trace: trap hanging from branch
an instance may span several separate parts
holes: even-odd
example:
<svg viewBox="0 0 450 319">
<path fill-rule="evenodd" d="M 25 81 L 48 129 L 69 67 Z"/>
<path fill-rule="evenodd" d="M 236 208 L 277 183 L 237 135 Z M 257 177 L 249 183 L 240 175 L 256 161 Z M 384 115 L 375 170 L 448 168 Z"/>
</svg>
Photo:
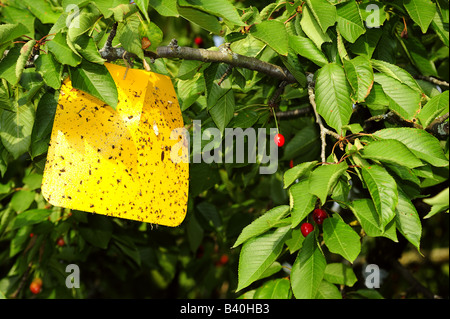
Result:
<svg viewBox="0 0 450 319">
<path fill-rule="evenodd" d="M 177 226 L 184 220 L 187 205 L 189 172 L 188 159 L 180 156 L 188 156 L 178 145 L 187 143 L 182 135 L 170 135 L 183 127 L 183 122 L 181 112 L 171 80 L 166 76 L 141 70 L 131 69 L 109 63 L 105 63 L 118 89 L 118 104 L 116 110 L 94 97 L 80 90 L 73 88 L 69 78 L 63 83 L 55 116 L 43 179 L 42 192 L 47 201 L 56 206 L 168 226 Z M 179 151 L 173 156 L 172 147 Z"/>
</svg>

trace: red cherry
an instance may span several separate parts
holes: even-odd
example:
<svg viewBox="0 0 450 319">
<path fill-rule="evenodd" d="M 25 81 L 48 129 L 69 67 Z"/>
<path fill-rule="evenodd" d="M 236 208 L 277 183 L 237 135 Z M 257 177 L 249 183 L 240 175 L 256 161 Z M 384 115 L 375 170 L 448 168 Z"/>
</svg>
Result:
<svg viewBox="0 0 450 319">
<path fill-rule="evenodd" d="M 65 242 L 63 238 L 62 237 L 58 238 L 57 243 L 57 244 L 59 247 L 63 247 L 65 244 Z"/>
<path fill-rule="evenodd" d="M 203 44 L 203 40 L 202 38 L 198 36 L 198 38 L 197 36 L 194 40 L 194 43 L 199 46 L 202 46 Z"/>
<path fill-rule="evenodd" d="M 310 223 L 306 222 L 301 225 L 301 231 L 303 236 L 305 237 L 314 230 L 314 226 Z"/>
<path fill-rule="evenodd" d="M 292 158 L 289 163 L 289 167 L 292 168 L 294 167 L 294 164 Z"/>
<path fill-rule="evenodd" d="M 322 224 L 325 218 L 326 219 L 328 217 L 326 211 L 322 209 L 318 208 L 314 210 L 313 215 L 313 220 L 314 220 L 316 224 Z"/>
<path fill-rule="evenodd" d="M 274 136 L 274 140 L 276 144 L 278 147 L 282 147 L 284 145 L 285 141 L 285 140 L 284 136 L 280 133 L 279 133 Z"/>
<path fill-rule="evenodd" d="M 229 259 L 228 255 L 224 254 L 220 257 L 220 263 L 223 265 L 227 263 L 228 263 Z"/>
<path fill-rule="evenodd" d="M 227 262 L 228 264 L 229 259 L 228 255 L 224 254 L 220 257 L 220 259 L 215 262 L 215 266 L 218 267 L 220 267 L 226 264 Z"/>
<path fill-rule="evenodd" d="M 30 287 L 30 291 L 34 294 L 39 294 L 41 292 L 42 288 L 42 280 L 39 278 L 35 278 L 31 283 L 29 289 Z"/>
</svg>

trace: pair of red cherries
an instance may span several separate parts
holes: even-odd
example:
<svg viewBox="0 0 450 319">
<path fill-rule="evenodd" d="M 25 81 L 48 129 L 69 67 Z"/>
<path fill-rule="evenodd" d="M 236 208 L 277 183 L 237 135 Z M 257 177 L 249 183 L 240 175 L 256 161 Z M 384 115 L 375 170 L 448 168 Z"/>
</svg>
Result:
<svg viewBox="0 0 450 319">
<path fill-rule="evenodd" d="M 327 214 L 323 209 L 317 208 L 313 211 L 313 219 L 316 224 L 321 225 L 326 217 L 327 219 Z M 305 237 L 314 230 L 314 226 L 310 223 L 306 222 L 301 225 L 301 231 L 303 236 Z"/>
</svg>

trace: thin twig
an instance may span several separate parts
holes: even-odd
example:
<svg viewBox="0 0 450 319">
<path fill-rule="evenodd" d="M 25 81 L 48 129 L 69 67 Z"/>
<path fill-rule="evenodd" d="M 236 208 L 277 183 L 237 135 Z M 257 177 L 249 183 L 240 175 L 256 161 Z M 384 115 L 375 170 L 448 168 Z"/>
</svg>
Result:
<svg viewBox="0 0 450 319">
<path fill-rule="evenodd" d="M 384 114 L 373 116 L 365 120 L 366 123 L 372 121 L 378 121 L 385 120 L 390 123 L 404 127 L 411 127 L 421 129 L 423 127 L 414 120 L 407 120 L 402 117 L 397 113 L 391 110 L 385 114 Z"/>
<path fill-rule="evenodd" d="M 332 136 L 338 140 L 340 139 L 340 136 L 336 133 L 332 131 L 327 129 L 323 124 L 320 116 L 317 111 L 316 103 L 315 102 L 314 81 L 312 80 L 312 76 L 307 76 L 308 82 L 308 90 L 309 100 L 314 112 L 316 120 L 316 122 L 319 126 L 320 130 L 321 146 L 321 157 L 322 165 L 326 163 L 325 148 L 326 150 L 326 136 L 327 134 Z"/>
<path fill-rule="evenodd" d="M 18 295 L 23 288 L 28 278 L 32 265 L 32 263 L 30 262 L 27 267 L 27 268 L 23 274 L 19 284 L 17 288 L 10 296 L 11 299 L 17 298 Z"/>
<path fill-rule="evenodd" d="M 418 75 L 414 77 L 418 78 L 416 79 L 421 79 L 427 81 L 436 85 L 442 86 L 449 87 L 449 83 L 445 81 L 439 80 L 435 78 L 430 76 Z"/>
<path fill-rule="evenodd" d="M 420 283 L 411 273 L 396 260 L 393 260 L 392 263 L 393 266 L 410 285 L 411 285 L 411 289 L 412 289 L 423 294 L 425 298 L 432 299 L 440 299 L 440 297 L 434 294 L 427 288 Z"/>
<path fill-rule="evenodd" d="M 223 82 L 230 74 L 232 72 L 233 66 L 231 65 L 229 65 L 224 73 L 219 80 L 217 84 L 220 86 Z"/>
<path fill-rule="evenodd" d="M 279 85 L 275 92 L 269 101 L 268 104 L 272 109 L 278 106 L 279 105 L 278 100 L 281 94 L 283 93 L 284 89 L 288 83 L 286 81 L 282 81 Z"/>
<path fill-rule="evenodd" d="M 282 111 L 276 112 L 276 115 L 278 119 L 289 119 L 298 117 L 309 114 L 314 111 L 313 110 L 312 107 L 305 107 L 303 108 L 285 111 Z"/>
</svg>

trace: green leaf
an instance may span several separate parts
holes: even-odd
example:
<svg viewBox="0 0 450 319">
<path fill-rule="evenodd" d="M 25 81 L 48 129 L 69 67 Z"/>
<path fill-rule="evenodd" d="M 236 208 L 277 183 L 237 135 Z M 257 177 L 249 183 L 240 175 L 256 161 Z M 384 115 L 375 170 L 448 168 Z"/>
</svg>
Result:
<svg viewBox="0 0 450 319">
<path fill-rule="evenodd" d="M 0 138 L 0 177 L 3 177 L 6 172 L 11 155 L 9 153 L 4 147 Z M 1 226 L 0 228 L 1 230 Z"/>
<path fill-rule="evenodd" d="M 291 254 L 299 250 L 302 246 L 303 242 L 305 238 L 302 234 L 300 228 L 293 228 L 291 234 L 291 238 L 287 240 L 286 239 L 286 244 Z"/>
<path fill-rule="evenodd" d="M 257 237 L 252 238 L 245 242 L 241 250 L 239 259 L 238 280 L 238 285 L 236 292 L 248 286 L 256 280 L 263 274 L 265 270 L 271 266 L 281 253 L 285 241 L 288 237 L 290 229 L 290 226 L 286 226 L 278 228 L 273 231 L 267 232 Z"/>
<path fill-rule="evenodd" d="M 102 58 L 98 51 L 97 45 L 95 43 L 94 39 L 86 34 L 84 34 L 80 36 L 74 41 L 73 46 L 78 53 L 89 62 L 100 64 L 104 64 L 106 60 Z"/>
<path fill-rule="evenodd" d="M 262 22 L 251 27 L 250 32 L 254 37 L 262 41 L 271 47 L 275 51 L 281 55 L 287 56 L 289 47 L 288 39 L 288 35 L 284 23 L 280 21 L 276 20 L 266 20 Z"/>
<path fill-rule="evenodd" d="M 353 98 L 354 101 L 359 103 L 364 102 L 373 87 L 374 81 L 373 69 L 369 60 L 363 56 L 358 56 L 353 59 L 344 61 L 344 69 L 347 76 L 348 81 L 353 89 L 354 93 Z"/>
<path fill-rule="evenodd" d="M 289 48 L 287 56 L 282 56 L 280 57 L 282 62 L 285 66 L 292 74 L 300 85 L 302 87 L 306 87 L 307 85 L 307 81 L 304 69 L 301 63 L 300 62 L 297 54 L 293 49 Z"/>
<path fill-rule="evenodd" d="M 372 29 L 367 29 L 365 33 L 356 40 L 355 43 L 350 46 L 351 52 L 359 55 L 364 56 L 370 59 L 372 56 L 383 33 L 382 28 L 374 28 Z"/>
<path fill-rule="evenodd" d="M 10 84 L 15 85 L 17 84 L 18 80 L 16 74 L 16 64 L 19 57 L 21 48 L 16 46 L 9 50 L 8 54 L 0 61 L 0 78 L 6 79 Z"/>
<path fill-rule="evenodd" d="M 53 122 L 56 111 L 58 100 L 58 91 L 54 94 L 52 93 L 46 92 L 39 101 L 36 112 L 36 119 L 32 130 L 31 139 L 31 157 L 34 158 L 38 156 L 47 152 L 50 140 L 52 130 Z"/>
<path fill-rule="evenodd" d="M 406 195 L 403 191 L 399 190 L 398 204 L 396 210 L 396 226 L 400 233 L 412 244 L 416 247 L 420 254 L 420 240 L 422 232 L 422 227 L 421 223 L 420 218 L 414 206 Z"/>
<path fill-rule="evenodd" d="M 30 11 L 44 24 L 54 24 L 57 20 L 59 17 L 59 13 L 53 10 L 53 9 L 52 5 L 48 2 L 44 0 L 22 0 L 23 4 L 25 4 Z"/>
<path fill-rule="evenodd" d="M 317 197 L 308 191 L 309 180 L 305 179 L 290 187 L 289 191 L 291 211 L 292 221 L 291 227 L 294 228 L 314 209 L 317 199 Z"/>
<path fill-rule="evenodd" d="M 289 212 L 289 206 L 285 205 L 281 205 L 273 208 L 262 215 L 256 219 L 251 223 L 244 228 L 237 239 L 232 248 L 234 248 L 240 245 L 248 240 L 252 238 L 260 235 L 267 231 L 276 226 L 277 222 L 286 217 Z"/>
<path fill-rule="evenodd" d="M 26 226 L 34 224 L 39 223 L 46 220 L 50 215 L 53 211 L 46 209 L 32 209 L 34 210 L 29 210 L 22 213 L 18 214 L 15 220 L 14 219 L 13 229 L 22 228 Z"/>
<path fill-rule="evenodd" d="M 179 80 L 177 83 L 177 88 L 178 98 L 180 101 L 181 106 L 181 110 L 183 111 L 190 107 L 200 96 L 205 90 L 205 83 L 204 78 L 200 75 L 202 74 L 198 74 L 190 79 L 186 80 Z"/>
<path fill-rule="evenodd" d="M 309 192 L 317 196 L 320 200 L 322 204 L 324 204 L 328 195 L 339 178 L 346 170 L 348 167 L 345 161 L 338 164 L 334 164 L 324 165 L 318 167 L 310 174 L 309 179 Z"/>
<path fill-rule="evenodd" d="M 421 94 L 415 91 L 408 86 L 403 84 L 391 77 L 385 74 L 375 73 L 374 78 L 375 82 L 379 83 L 390 100 L 389 108 L 397 113 L 404 118 L 408 120 L 412 120 L 416 115 L 420 109 Z"/>
<path fill-rule="evenodd" d="M 92 1 L 92 2 L 100 11 L 104 16 L 105 18 L 109 18 L 113 15 L 113 11 L 109 9 L 114 8 L 115 8 L 120 5 L 126 5 L 130 3 L 130 1 L 128 0 L 94 0 L 96 1 Z"/>
<path fill-rule="evenodd" d="M 319 134 L 315 126 L 311 125 L 306 125 L 295 133 L 294 137 L 288 141 L 285 147 L 282 159 L 285 160 L 289 160 L 295 158 L 299 160 L 303 160 L 308 161 L 315 159 L 320 152 L 320 139 Z"/>
<path fill-rule="evenodd" d="M 34 38 L 35 34 L 35 29 L 34 25 L 35 21 L 35 17 L 32 13 L 27 10 L 20 9 L 10 5 L 2 7 L 2 20 L 8 23 L 13 24 L 20 23 L 27 28 L 28 32 L 24 34 L 30 37 L 30 38 Z"/>
<path fill-rule="evenodd" d="M 326 265 L 324 275 L 324 279 L 329 282 L 335 284 L 343 285 L 351 287 L 357 282 L 357 278 L 352 268 L 349 266 L 342 263 L 330 263 Z"/>
<path fill-rule="evenodd" d="M 31 173 L 23 178 L 23 182 L 26 188 L 33 191 L 34 190 L 41 188 L 41 187 L 43 176 L 42 174 L 35 173 Z"/>
<path fill-rule="evenodd" d="M 424 130 L 412 128 L 389 128 L 380 130 L 374 133 L 374 136 L 384 139 L 394 139 L 401 142 L 415 155 L 420 159 L 438 167 L 443 167 L 448 166 L 449 163 L 440 145 L 439 140 Z"/>
<path fill-rule="evenodd" d="M 69 72 L 73 87 L 81 90 L 99 99 L 109 105 L 114 109 L 116 108 L 118 101 L 118 95 L 116 86 L 109 72 L 105 66 L 85 61 L 83 61 L 78 68 L 69 68 Z"/>
<path fill-rule="evenodd" d="M 432 1 L 428 0 L 404 0 L 403 3 L 412 20 L 417 23 L 420 27 L 423 33 L 426 33 L 427 30 L 436 13 L 436 5 Z"/>
<path fill-rule="evenodd" d="M 402 166 L 409 168 L 413 168 L 424 165 L 403 143 L 396 140 L 385 139 L 387 140 L 383 140 L 375 141 L 371 142 L 365 146 L 361 153 L 362 157 L 367 159 L 377 160 L 383 162 L 390 163 Z"/>
<path fill-rule="evenodd" d="M 20 213 L 28 209 L 33 202 L 35 198 L 36 193 L 34 191 L 26 190 L 21 190 L 16 192 L 15 192 L 11 199 L 10 203 L 12 208 L 18 213 Z"/>
<path fill-rule="evenodd" d="M 441 15 L 441 10 L 437 10 L 435 15 L 431 24 L 433 29 L 441 40 L 447 47 L 449 46 L 449 42 L 448 19 L 446 23 L 444 20 L 442 13 Z M 447 20 L 448 18 L 448 8 L 447 10 Z"/>
<path fill-rule="evenodd" d="M 37 72 L 39 72 L 47 85 L 55 89 L 56 90 L 60 88 L 61 84 L 61 79 L 63 68 L 62 64 L 57 61 L 51 53 L 46 54 L 40 54 L 38 58 L 36 59 L 35 63 Z"/>
<path fill-rule="evenodd" d="M 177 8 L 177 0 L 149 0 L 149 5 L 153 7 L 160 15 L 165 16 L 174 17 L 178 17 L 179 15 Z"/>
<path fill-rule="evenodd" d="M 228 90 L 227 93 L 223 94 L 209 111 L 210 114 L 214 122 L 222 133 L 224 130 L 227 125 L 233 117 L 235 108 L 235 101 L 234 94 L 232 90 Z"/>
<path fill-rule="evenodd" d="M 423 93 L 421 88 L 411 74 L 404 69 L 400 67 L 390 63 L 381 60 L 371 59 L 370 61 L 373 67 L 379 71 L 401 83 L 406 85 L 421 94 Z"/>
<path fill-rule="evenodd" d="M 343 37 L 349 42 L 354 43 L 366 30 L 363 23 L 360 13 L 359 8 L 355 1 L 350 1 L 337 5 L 337 28 Z"/>
<path fill-rule="evenodd" d="M 269 277 L 279 272 L 283 267 L 279 262 L 275 261 L 268 267 L 258 279 L 259 280 Z"/>
<path fill-rule="evenodd" d="M 152 43 L 146 48 L 143 49 L 151 51 L 156 51 L 156 48 L 159 46 L 163 39 L 163 33 L 161 29 L 154 23 L 153 22 L 141 21 L 141 22 L 138 29 L 139 33 L 140 39 L 143 39 L 145 37 Z"/>
<path fill-rule="evenodd" d="M 178 0 L 178 5 L 182 7 L 191 7 L 205 12 L 215 16 L 220 17 L 236 25 L 240 26 L 244 25 L 234 5 L 227 0 L 217 0 L 213 1 L 203 0 Z"/>
<path fill-rule="evenodd" d="M 33 51 L 36 40 L 29 40 L 28 42 L 24 44 L 20 51 L 20 55 L 17 61 L 15 71 L 18 82 L 19 81 L 21 77 L 27 62 L 29 59 Z"/>
<path fill-rule="evenodd" d="M 431 209 L 429 213 L 425 216 L 422 218 L 426 219 L 431 217 L 438 213 L 443 212 L 445 211 L 447 214 L 449 210 L 449 187 L 448 187 L 433 197 L 424 199 L 423 200 L 426 204 L 431 205 Z"/>
<path fill-rule="evenodd" d="M 353 263 L 353 262 L 359 254 L 361 250 L 361 244 L 359 235 L 347 224 L 343 220 L 338 217 L 334 218 L 326 218 L 323 223 L 323 237 L 325 244 L 332 253 L 335 253 L 340 255 L 350 262 Z"/>
<path fill-rule="evenodd" d="M 372 200 L 368 199 L 360 199 L 353 201 L 350 207 L 360 224 L 363 229 L 368 236 L 373 237 L 381 236 L 384 231 L 380 221 L 380 217 L 376 209 Z"/>
<path fill-rule="evenodd" d="M 326 280 L 322 280 L 322 281 L 319 286 L 315 299 L 342 299 L 342 297 L 341 293 L 337 287 L 333 284 Z"/>
<path fill-rule="evenodd" d="M 34 106 L 28 103 L 19 107 L 16 105 L 12 112 L 5 111 L 0 114 L 0 126 L 2 129 L 0 132 L 1 141 L 6 150 L 16 159 L 29 150 L 31 139 L 31 134 L 35 116 Z"/>
<path fill-rule="evenodd" d="M 89 218 L 88 226 L 80 225 L 79 229 L 79 233 L 81 237 L 94 246 L 103 249 L 107 249 L 110 240 L 112 236 L 113 226 L 110 220 L 106 216 L 96 215 L 90 215 Z"/>
<path fill-rule="evenodd" d="M 133 15 L 140 16 L 138 12 L 138 8 L 134 4 L 130 3 L 128 4 L 121 4 L 116 7 L 108 9 L 113 12 L 114 16 L 114 20 L 118 22 L 122 22 L 129 17 Z"/>
<path fill-rule="evenodd" d="M 449 112 L 449 91 L 444 91 L 444 92 L 431 98 L 425 105 L 419 113 L 418 117 L 423 127 L 426 128 L 435 118 L 448 112 Z"/>
<path fill-rule="evenodd" d="M 336 21 L 336 8 L 326 0 L 306 0 L 309 9 L 310 9 L 314 16 L 322 31 L 325 33 L 329 27 L 334 25 Z"/>
<path fill-rule="evenodd" d="M 143 60 L 144 56 L 142 47 L 141 38 L 140 40 L 138 29 L 141 22 L 137 14 L 133 14 L 127 18 L 124 22 L 119 24 L 117 31 L 117 35 L 120 42 L 125 50 L 132 53 L 136 54 L 139 58 Z"/>
<path fill-rule="evenodd" d="M 387 171 L 381 166 L 374 164 L 375 165 L 362 167 L 362 176 L 372 198 L 382 226 L 385 227 L 395 216 L 395 208 L 398 202 L 398 198 L 397 183 Z"/>
<path fill-rule="evenodd" d="M 316 295 L 323 278 L 326 266 L 326 260 L 317 243 L 315 234 L 317 230 L 315 230 L 306 237 L 294 263 L 291 272 L 291 285 L 294 296 L 298 299 L 313 299 Z"/>
<path fill-rule="evenodd" d="M 135 4 L 137 5 L 139 9 L 143 14 L 147 21 L 150 22 L 150 19 L 148 15 L 148 10 L 149 0 L 134 0 Z"/>
<path fill-rule="evenodd" d="M 27 239 L 29 239 L 29 234 L 31 230 L 31 226 L 27 226 L 29 227 L 23 227 L 19 228 L 10 243 L 9 256 L 10 258 L 14 256 L 20 252 L 24 250 Z"/>
<path fill-rule="evenodd" d="M 280 278 L 272 280 L 266 282 L 260 287 L 256 290 L 253 299 L 290 299 L 292 294 L 290 287 L 290 283 L 289 279 L 285 278 Z"/>
<path fill-rule="evenodd" d="M 320 26 L 308 6 L 303 6 L 302 17 L 300 23 L 302 29 L 309 39 L 311 39 L 317 47 L 317 48 L 321 49 L 321 45 L 325 42 L 332 42 L 331 38 L 329 37 L 327 33 L 323 32 Z"/>
<path fill-rule="evenodd" d="M 185 7 L 177 6 L 177 10 L 180 16 L 189 21 L 197 25 L 206 30 L 215 34 L 221 34 L 222 27 L 218 20 L 215 16 L 193 8 L 189 7 Z"/>
<path fill-rule="evenodd" d="M 132 237 L 122 235 L 120 236 L 116 235 L 112 235 L 112 236 L 114 240 L 114 244 L 118 246 L 120 250 L 132 260 L 139 266 L 141 266 L 141 257 L 140 252 L 134 242 Z"/>
<path fill-rule="evenodd" d="M 327 59 L 323 52 L 315 45 L 313 41 L 306 37 L 290 35 L 288 41 L 291 48 L 298 54 L 310 60 L 320 67 L 322 67 L 328 63 Z"/>
<path fill-rule="evenodd" d="M 52 40 L 47 43 L 48 48 L 50 52 L 54 55 L 55 59 L 62 64 L 65 64 L 70 66 L 75 67 L 82 61 L 81 57 L 74 53 L 70 48 L 67 43 L 66 39 L 66 35 L 63 33 L 57 33 Z"/>
<path fill-rule="evenodd" d="M 418 38 L 409 35 L 407 39 L 401 39 L 400 41 L 412 62 L 418 69 L 421 74 L 427 76 L 432 76 L 436 77 L 438 76 L 436 68 L 434 61 L 430 57 L 430 55 L 428 51 L 422 43 Z"/>
<path fill-rule="evenodd" d="M 308 176 L 311 170 L 317 163 L 317 161 L 313 161 L 309 162 L 305 162 L 295 166 L 285 172 L 283 176 L 284 186 L 285 189 L 289 187 L 294 181 L 301 178 L 305 176 L 305 175 Z"/>
<path fill-rule="evenodd" d="M 197 220 L 198 219 L 194 216 L 196 215 L 191 215 L 187 222 L 186 229 L 186 233 L 189 244 L 189 246 L 192 252 L 196 252 L 200 245 L 204 237 L 204 231 L 203 229 Z"/>
<path fill-rule="evenodd" d="M 72 19 L 68 28 L 67 37 L 67 41 L 73 42 L 80 36 L 86 33 L 92 28 L 96 21 L 100 16 L 100 11 L 93 6 L 89 6 L 83 8 L 78 15 L 77 15 Z"/>
<path fill-rule="evenodd" d="M 14 23 L 16 24 L 4 24 L 0 25 L 0 44 L 1 44 L 14 40 L 19 37 L 28 33 L 29 32 L 28 30 L 23 24 L 19 23 Z"/>
<path fill-rule="evenodd" d="M 340 134 L 343 126 L 348 124 L 353 111 L 352 107 L 353 103 L 350 97 L 351 91 L 350 87 L 347 82 L 345 73 L 343 68 L 335 63 L 331 63 L 324 66 L 318 71 L 315 86 L 316 101 L 317 107 L 317 111 L 325 120 L 327 124 L 333 128 Z"/>
</svg>

